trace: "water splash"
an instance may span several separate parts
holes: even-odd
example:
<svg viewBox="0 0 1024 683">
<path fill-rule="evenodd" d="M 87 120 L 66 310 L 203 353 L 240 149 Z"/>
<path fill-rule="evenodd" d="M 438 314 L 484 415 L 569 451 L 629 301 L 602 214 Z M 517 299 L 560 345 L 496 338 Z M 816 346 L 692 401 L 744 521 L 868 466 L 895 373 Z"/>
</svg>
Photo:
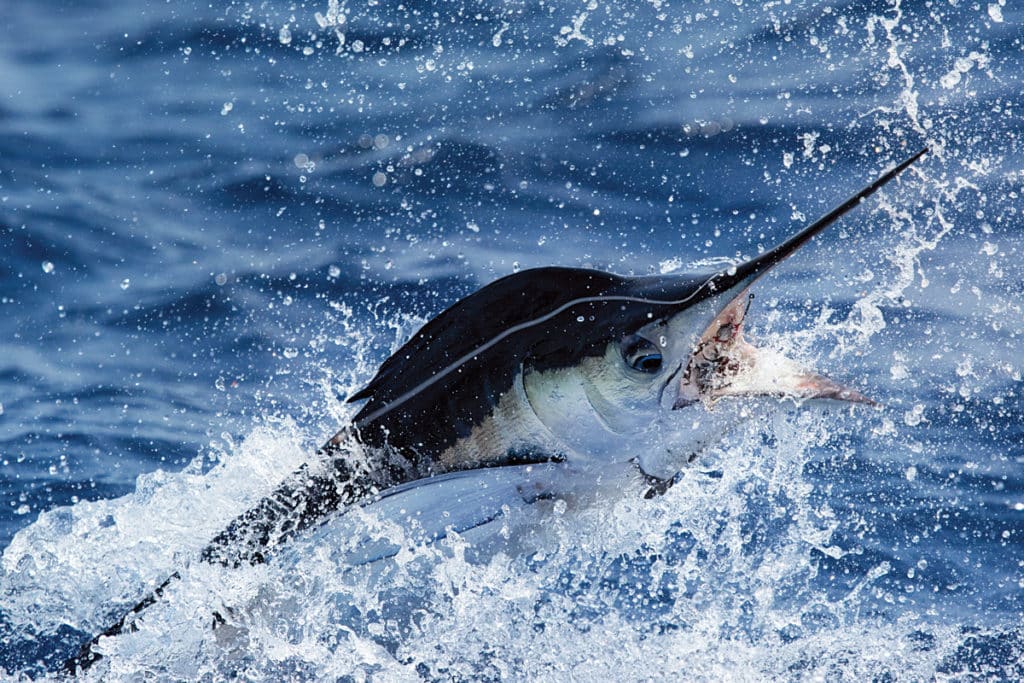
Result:
<svg viewBox="0 0 1024 683">
<path fill-rule="evenodd" d="M 925 487 L 948 452 L 908 467 L 907 453 L 928 453 L 924 419 L 900 406 L 894 416 L 804 414 L 755 423 L 704 459 L 663 497 L 650 502 L 629 496 L 581 511 L 551 508 L 543 537 L 532 551 L 475 558 L 473 541 L 454 534 L 437 546 L 409 545 L 394 564 L 375 573 L 341 572 L 331 548 L 298 541 L 291 559 L 235 573 L 188 562 L 216 529 L 292 469 L 323 435 L 318 429 L 271 421 L 239 443 L 176 474 L 147 474 L 130 497 L 51 510 L 22 532 L 4 553 L 0 589 L 4 643 L 50 635 L 66 626 L 90 633 L 172 568 L 188 567 L 182 585 L 131 634 L 102 645 L 111 656 L 93 678 L 128 679 L 145 670 L 182 678 L 235 674 L 247 678 L 382 678 L 637 677 L 639 661 L 651 675 L 693 678 L 931 678 L 971 670 L 1013 678 L 1023 639 L 1013 625 L 988 628 L 966 600 L 952 617 L 906 605 L 907 559 L 871 546 L 873 526 L 903 511 L 842 509 L 831 479 L 810 477 L 813 468 L 851 470 L 891 463 L 904 481 Z M 921 72 L 924 27 L 946 32 L 941 16 L 930 24 L 897 1 L 885 15 L 860 19 L 813 12 L 811 55 L 827 86 L 843 88 L 846 74 L 833 71 L 843 43 L 831 35 L 832 20 L 859 43 L 865 26 L 876 32 L 864 53 L 882 104 L 835 132 L 800 132 L 785 167 L 835 162 L 856 143 L 872 153 L 872 168 L 912 136 L 928 142 L 945 172 L 927 166 L 874 211 L 886 257 L 868 259 L 872 273 L 845 315 L 824 304 L 806 332 L 793 334 L 781 318 L 770 319 L 768 335 L 778 346 L 794 345 L 808 359 L 834 347 L 833 359 L 848 362 L 879 347 L 907 297 L 924 298 L 952 275 L 964 276 L 946 291 L 969 294 L 990 310 L 983 316 L 934 323 L 937 334 L 979 333 L 983 340 L 1012 338 L 1020 316 L 1009 290 L 927 262 L 963 230 L 984 232 L 993 208 L 983 205 L 1003 157 L 987 147 L 972 158 L 978 140 L 951 111 L 999 66 L 984 47 L 951 42 L 947 32 L 938 69 Z M 548 147 L 546 112 L 568 100 L 572 116 L 644 86 L 619 59 L 658 62 L 657 37 L 666 35 L 672 80 L 651 76 L 639 127 L 600 132 L 593 138 L 610 149 L 617 134 L 636 147 L 687 144 L 677 158 L 703 159 L 707 153 L 690 124 L 734 113 L 735 101 L 752 96 L 762 111 L 740 115 L 737 135 L 715 140 L 744 163 L 760 163 L 749 149 L 767 143 L 756 132 L 791 109 L 792 84 L 780 83 L 775 103 L 760 90 L 766 79 L 754 59 L 701 71 L 701 55 L 743 55 L 765 24 L 754 8 L 738 20 L 697 12 L 635 29 L 627 17 L 573 3 L 552 22 L 541 16 L 534 34 L 551 44 L 560 26 L 585 22 L 592 44 L 576 38 L 561 49 L 575 68 L 583 58 L 611 64 L 600 87 L 531 92 L 523 99 L 528 124 L 507 115 L 531 147 Z M 346 6 L 332 1 L 316 23 L 344 43 L 341 24 L 368 41 L 343 56 L 347 63 L 409 57 L 430 89 L 453 75 L 457 81 L 508 71 L 504 60 L 527 55 L 512 49 L 493 65 L 478 54 L 476 67 L 456 69 L 459 34 L 430 38 L 429 30 L 391 37 L 366 29 L 368 9 L 348 22 Z M 343 425 L 349 412 L 338 399 L 370 373 L 370 338 L 337 303 L 342 320 L 309 338 L 310 362 L 329 357 L 332 346 L 353 350 L 353 364 L 310 373 L 318 423 Z M 970 404 L 991 417 L 985 429 L 1013 420 L 1013 386 L 1021 381 L 1019 359 L 960 359 L 947 391 L 957 400 L 928 402 L 924 417 Z M 393 159 L 380 160 L 411 222 L 443 223 L 451 217 L 429 209 L 434 187 L 417 196 L 414 175 Z M 301 17 L 268 23 L 273 49 L 295 52 L 315 45 Z M 494 15 L 474 44 L 492 45 L 496 30 L 524 44 L 531 31 L 514 11 Z M 769 2 L 781 47 L 806 38 L 799 9 Z M 328 174 L 357 169 L 362 188 L 373 178 L 346 153 L 323 164 L 308 139 L 293 149 L 275 150 L 283 160 L 306 148 Z M 446 149 L 430 140 L 441 128 L 476 135 L 458 120 L 440 117 L 426 131 L 402 130 L 410 149 Z M 573 175 L 573 192 L 530 195 L 524 180 L 521 196 L 558 206 L 558 227 L 586 181 Z M 399 109 L 400 100 L 360 93 L 350 102 L 360 121 L 375 111 Z M 435 255 L 420 233 L 399 235 L 429 257 L 408 256 L 400 272 L 422 274 Z M 983 412 L 978 390 L 997 374 L 1008 384 L 997 412 Z M 397 342 L 417 323 L 380 308 L 369 314 L 378 330 L 393 327 Z M 505 224 L 483 212 L 455 220 L 476 240 Z M 891 380 L 913 383 L 915 347 L 906 347 Z M 1010 261 L 987 232 L 981 254 L 999 271 Z M 321 105 L 311 99 L 268 120 L 293 123 Z M 328 125 L 313 130 L 333 152 L 339 114 L 331 108 Z M 422 158 L 414 170 L 441 174 L 459 165 Z M 1012 459 L 1004 476 L 981 482 L 988 500 L 1012 477 Z M 722 41 L 694 47 L 690 21 Z M 967 513 L 950 502 L 950 509 L 921 507 L 939 526 L 943 515 Z M 715 72 L 728 73 L 728 96 L 715 100 Z M 874 431 L 881 446 L 870 452 L 855 436 Z M 476 251 L 477 269 L 496 270 L 487 251 Z M 630 186 L 629 206 L 655 202 Z M 953 592 L 962 573 L 949 572 L 940 590 Z M 979 469 L 975 461 L 947 473 L 965 478 Z M 502 177 L 486 175 L 485 192 L 500 192 Z M 965 492 L 938 488 L 936 506 Z M 442 178 L 457 198 L 460 174 L 452 172 Z M 621 33 L 630 50 L 604 54 Z M 998 653 L 990 663 L 963 652 L 987 650 Z M 880 476 L 871 495 L 894 494 Z M 1021 190 L 1018 177 L 1005 177 L 1007 193 Z M 504 142 L 520 140 L 505 127 L 494 134 Z M 421 54 L 406 46 L 414 37 L 426 44 Z M 543 246 L 555 251 L 568 243 L 554 238 Z M 401 529 L 382 532 L 403 545 Z M 214 610 L 228 623 L 211 629 Z M 684 89 L 661 102 L 666 86 Z M 512 253 L 504 263 L 532 263 Z M 908 569 L 926 571 L 914 556 Z M 807 90 L 823 84 L 808 76 Z M 437 244 L 450 247 L 440 228 Z M 346 100 L 332 82 L 334 100 Z"/>
</svg>

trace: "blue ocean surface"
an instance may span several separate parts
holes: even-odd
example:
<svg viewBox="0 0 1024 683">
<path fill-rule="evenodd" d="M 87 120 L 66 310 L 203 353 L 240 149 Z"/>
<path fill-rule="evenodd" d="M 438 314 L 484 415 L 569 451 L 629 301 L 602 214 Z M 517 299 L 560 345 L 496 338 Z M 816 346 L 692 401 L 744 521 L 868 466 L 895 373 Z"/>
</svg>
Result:
<svg viewBox="0 0 1024 683">
<path fill-rule="evenodd" d="M 107 642 L 95 680 L 131 680 L 146 673 L 172 680 L 601 680 L 1010 680 L 1024 678 L 1024 315 L 1022 9 L 1016 2 L 470 1 L 160 2 L 7 0 L 0 52 L 0 600 L 0 670 L 13 679 L 53 677 L 63 661 L 177 568 L 192 567 L 179 591 L 135 633 Z M 352 415 L 346 399 L 428 318 L 492 279 L 526 268 L 554 264 L 640 274 L 679 272 L 754 255 L 780 241 L 925 145 L 931 154 L 762 281 L 749 316 L 750 336 L 850 384 L 877 401 L 876 407 L 785 405 L 729 436 L 656 500 L 627 494 L 572 514 L 551 513 L 543 549 L 473 559 L 454 537 L 447 552 L 414 548 L 381 578 L 339 572 L 329 532 L 297 540 L 286 561 L 235 571 L 192 563 L 201 547 L 229 521 L 303 462 Z M 231 615 L 232 630 L 209 628 L 215 609 Z"/>
</svg>

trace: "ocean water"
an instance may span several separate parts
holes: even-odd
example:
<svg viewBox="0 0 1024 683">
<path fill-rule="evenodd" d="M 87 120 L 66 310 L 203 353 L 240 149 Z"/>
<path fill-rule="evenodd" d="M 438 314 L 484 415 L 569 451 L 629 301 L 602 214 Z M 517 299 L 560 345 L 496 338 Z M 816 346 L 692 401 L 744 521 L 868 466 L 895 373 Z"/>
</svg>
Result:
<svg viewBox="0 0 1024 683">
<path fill-rule="evenodd" d="M 12 679 L 42 678 L 176 568 L 184 580 L 133 633 L 109 641 L 92 678 L 381 680 L 456 679 L 1010 680 L 1024 677 L 1024 472 L 1022 194 L 1022 10 L 1012 2 L 495 2 L 343 1 L 222 3 L 8 0 L 0 61 L 0 671 Z M 485 554 L 457 533 L 434 545 L 412 541 L 384 568 L 352 570 L 339 551 L 353 527 L 328 528 L 297 540 L 277 562 L 234 572 L 193 562 L 200 548 L 230 519 L 299 465 L 352 414 L 344 401 L 418 325 L 476 287 L 518 269 L 555 263 L 646 275 L 751 255 L 790 234 L 925 144 L 932 154 L 756 286 L 750 335 L 859 388 L 880 403 L 874 408 L 792 406 L 752 421 L 699 460 L 659 499 L 619 494 L 574 511 L 555 507 L 503 535 L 532 540 Z M 230 628 L 210 629 L 211 612 L 228 614 Z"/>
</svg>

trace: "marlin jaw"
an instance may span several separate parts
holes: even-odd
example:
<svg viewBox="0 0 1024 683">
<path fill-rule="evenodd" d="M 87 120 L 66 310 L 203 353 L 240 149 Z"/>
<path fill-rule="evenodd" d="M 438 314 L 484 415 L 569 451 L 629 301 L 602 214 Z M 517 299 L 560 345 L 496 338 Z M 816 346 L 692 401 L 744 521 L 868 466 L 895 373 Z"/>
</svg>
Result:
<svg viewBox="0 0 1024 683">
<path fill-rule="evenodd" d="M 749 285 L 732 299 L 717 315 L 699 337 L 690 355 L 688 364 L 679 375 L 676 398 L 671 407 L 676 410 L 701 402 L 709 410 L 721 399 L 728 397 L 775 397 L 800 401 L 808 399 L 831 399 L 855 403 L 874 404 L 871 400 L 859 392 L 813 372 L 774 350 L 756 347 L 745 340 L 743 324 L 753 297 Z"/>
</svg>

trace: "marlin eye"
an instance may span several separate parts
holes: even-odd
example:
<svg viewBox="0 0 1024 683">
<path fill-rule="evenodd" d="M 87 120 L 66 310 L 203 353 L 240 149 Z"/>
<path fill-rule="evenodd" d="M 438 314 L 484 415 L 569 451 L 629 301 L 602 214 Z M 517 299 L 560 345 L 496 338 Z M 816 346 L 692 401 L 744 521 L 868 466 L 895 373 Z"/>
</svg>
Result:
<svg viewBox="0 0 1024 683">
<path fill-rule="evenodd" d="M 654 373 L 660 370 L 662 363 L 662 354 L 659 348 L 652 342 L 638 335 L 632 335 L 623 340 L 621 347 L 624 361 L 635 370 L 646 373 Z"/>
</svg>

